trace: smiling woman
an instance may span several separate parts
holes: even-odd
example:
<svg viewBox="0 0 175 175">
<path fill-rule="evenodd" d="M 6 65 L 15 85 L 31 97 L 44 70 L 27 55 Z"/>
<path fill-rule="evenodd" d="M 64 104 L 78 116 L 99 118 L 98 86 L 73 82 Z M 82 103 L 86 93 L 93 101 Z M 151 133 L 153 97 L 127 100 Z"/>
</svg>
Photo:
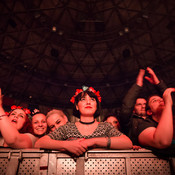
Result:
<svg viewBox="0 0 175 175">
<path fill-rule="evenodd" d="M 68 119 L 66 115 L 63 111 L 63 110 L 54 109 L 50 111 L 49 111 L 46 116 L 47 120 L 47 124 L 49 128 L 50 132 L 51 132 L 63 125 L 67 123 L 68 121 Z"/>
<path fill-rule="evenodd" d="M 46 116 L 44 114 L 40 113 L 37 113 L 33 115 L 32 120 L 32 126 L 34 134 L 36 137 L 42 137 L 47 131 L 47 127 Z"/>
<path fill-rule="evenodd" d="M 0 139 L 0 146 L 15 148 L 30 148 L 34 146 L 34 144 L 38 138 L 31 133 L 33 133 L 32 128 L 32 126 L 30 121 L 28 118 L 28 114 L 30 114 L 30 112 L 29 110 L 19 106 L 12 106 L 11 109 L 12 109 L 9 114 L 6 114 L 2 106 L 2 101 L 1 88 L 0 91 L 0 132 L 2 137 Z M 41 135 L 41 133 L 43 133 L 44 128 L 41 123 L 40 126 L 36 126 L 35 124 L 34 131 L 35 135 Z M 41 119 L 41 121 L 43 120 L 43 116 L 42 116 L 35 118 L 38 123 Z M 42 128 L 42 131 L 39 129 Z"/>
<path fill-rule="evenodd" d="M 132 143 L 130 139 L 119 131 L 114 128 L 113 126 L 106 122 L 98 122 L 95 118 L 100 115 L 100 106 L 101 98 L 100 93 L 91 87 L 83 87 L 83 89 L 77 89 L 75 95 L 71 98 L 71 102 L 74 104 L 73 115 L 81 119 L 79 122 L 73 123 L 68 122 L 68 123 L 60 127 L 54 131 L 45 136 L 41 138 L 36 142 L 35 147 L 40 148 L 53 149 L 63 151 L 67 151 L 77 156 L 81 155 L 89 149 L 99 147 L 97 148 L 118 149 L 132 149 Z"/>
</svg>

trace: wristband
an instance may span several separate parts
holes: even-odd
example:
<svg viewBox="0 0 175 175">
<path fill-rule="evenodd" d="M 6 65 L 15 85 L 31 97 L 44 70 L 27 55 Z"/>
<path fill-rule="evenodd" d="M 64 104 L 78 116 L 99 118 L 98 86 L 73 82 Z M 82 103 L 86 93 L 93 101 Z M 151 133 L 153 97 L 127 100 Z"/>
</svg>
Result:
<svg viewBox="0 0 175 175">
<path fill-rule="evenodd" d="M 110 149 L 111 143 L 111 138 L 109 136 L 107 139 L 107 147 L 105 148 Z"/>
</svg>

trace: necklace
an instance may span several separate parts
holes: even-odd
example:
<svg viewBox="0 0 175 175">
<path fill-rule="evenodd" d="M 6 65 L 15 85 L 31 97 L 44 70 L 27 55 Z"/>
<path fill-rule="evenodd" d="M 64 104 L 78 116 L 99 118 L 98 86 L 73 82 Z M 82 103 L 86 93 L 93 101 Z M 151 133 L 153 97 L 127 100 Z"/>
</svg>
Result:
<svg viewBox="0 0 175 175">
<path fill-rule="evenodd" d="M 82 124 L 89 125 L 94 123 L 95 122 L 95 118 L 92 122 L 84 122 L 80 120 L 79 122 Z"/>
</svg>

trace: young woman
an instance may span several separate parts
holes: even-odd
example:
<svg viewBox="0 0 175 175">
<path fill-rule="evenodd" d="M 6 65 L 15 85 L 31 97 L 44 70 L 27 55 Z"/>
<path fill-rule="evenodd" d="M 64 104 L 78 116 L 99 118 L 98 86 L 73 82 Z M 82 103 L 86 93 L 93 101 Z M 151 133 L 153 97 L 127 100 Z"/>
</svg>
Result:
<svg viewBox="0 0 175 175">
<path fill-rule="evenodd" d="M 49 111 L 46 116 L 47 120 L 47 124 L 49 128 L 50 133 L 51 132 L 63 125 L 67 123 L 68 121 L 68 119 L 64 112 L 61 110 L 54 109 L 50 111 Z"/>
<path fill-rule="evenodd" d="M 39 112 L 39 110 L 36 111 L 38 112 L 34 112 L 32 116 L 32 123 L 33 133 L 35 136 L 35 137 L 39 138 L 43 136 L 47 133 L 47 124 L 46 117 L 43 113 Z"/>
<path fill-rule="evenodd" d="M 97 122 L 95 118 L 100 115 L 100 105 L 101 99 L 99 91 L 95 91 L 92 87 L 88 88 L 87 86 L 82 89 L 77 89 L 75 94 L 70 101 L 74 103 L 74 108 L 73 113 L 76 117 L 80 118 L 80 122 L 72 123 L 68 122 L 68 123 L 60 127 L 56 130 L 41 138 L 36 142 L 35 147 L 40 148 L 52 149 L 64 151 L 67 151 L 74 154 L 78 156 L 86 152 L 88 148 L 100 147 L 110 149 L 132 149 L 132 143 L 128 137 L 124 135 L 119 131 L 115 129 L 112 125 L 106 122 Z"/>
<path fill-rule="evenodd" d="M 43 120 L 43 117 L 42 119 L 37 117 L 36 115 L 33 119 L 33 132 L 32 129 L 32 125 L 29 119 L 28 118 L 28 114 L 30 114 L 30 112 L 29 110 L 19 106 L 12 106 L 11 109 L 12 109 L 9 114 L 6 114 L 2 106 L 2 101 L 1 88 L 0 91 L 0 131 L 1 135 L 0 140 L 0 146 L 15 148 L 32 148 L 37 139 L 38 139 L 38 135 L 43 135 L 45 131 L 46 129 L 47 131 L 47 123 L 44 130 L 42 126 L 42 133 L 41 131 L 38 131 L 41 130 L 41 126 L 39 129 L 37 129 L 36 124 L 34 125 L 36 117 L 38 121 Z M 45 117 L 45 124 L 46 122 L 46 115 Z M 37 135 L 37 136 L 32 135 L 34 134 Z"/>
<path fill-rule="evenodd" d="M 120 125 L 116 115 L 114 114 L 109 114 L 105 116 L 103 120 L 105 123 L 105 121 L 109 123 L 117 129 L 120 130 Z"/>
</svg>

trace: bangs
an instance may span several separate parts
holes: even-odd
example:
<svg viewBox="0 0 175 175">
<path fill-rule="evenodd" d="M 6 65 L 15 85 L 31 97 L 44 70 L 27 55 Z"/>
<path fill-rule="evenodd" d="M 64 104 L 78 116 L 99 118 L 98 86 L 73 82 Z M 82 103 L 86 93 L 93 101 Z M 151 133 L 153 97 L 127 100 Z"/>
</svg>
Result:
<svg viewBox="0 0 175 175">
<path fill-rule="evenodd" d="M 83 98 L 87 95 L 88 95 L 92 98 L 95 98 L 98 103 L 98 99 L 96 95 L 92 92 L 87 90 L 88 91 L 84 91 L 77 95 L 76 99 L 75 97 L 76 104 Z"/>
<path fill-rule="evenodd" d="M 89 95 L 89 97 L 94 98 L 96 100 L 97 104 L 97 109 L 94 115 L 94 118 L 98 117 L 100 115 L 101 109 L 100 103 L 97 96 L 92 92 L 87 90 L 85 91 L 84 91 L 80 93 L 75 97 L 75 101 L 73 111 L 73 115 L 79 118 L 80 118 L 80 112 L 76 109 L 76 105 L 77 105 L 79 101 L 87 95 Z"/>
</svg>

